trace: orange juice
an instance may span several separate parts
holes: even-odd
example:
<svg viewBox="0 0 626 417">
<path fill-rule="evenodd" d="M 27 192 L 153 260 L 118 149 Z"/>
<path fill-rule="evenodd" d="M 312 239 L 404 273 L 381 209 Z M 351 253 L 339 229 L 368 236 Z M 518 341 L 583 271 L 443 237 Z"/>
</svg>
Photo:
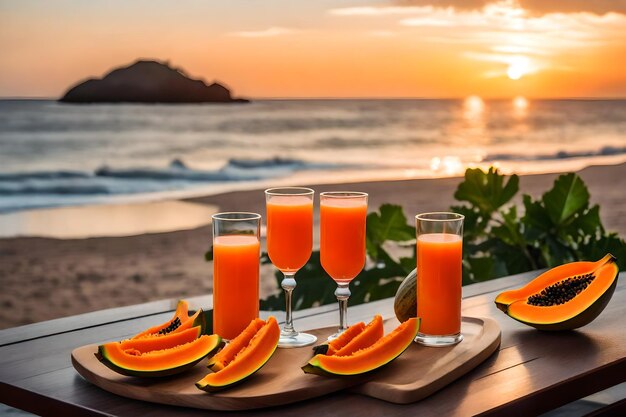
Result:
<svg viewBox="0 0 626 417">
<path fill-rule="evenodd" d="M 443 233 L 430 233 L 417 236 L 417 293 L 418 317 L 421 317 L 420 333 L 431 335 L 452 335 L 460 332 L 462 271 L 462 237 L 455 234 Z"/>
<path fill-rule="evenodd" d="M 367 207 L 367 203 L 361 199 L 333 197 L 323 200 L 320 205 L 321 227 L 321 263 L 326 272 L 338 283 L 348 283 L 359 274 L 365 264 L 365 238 Z"/>
<path fill-rule="evenodd" d="M 215 237 L 213 249 L 214 261 L 213 292 L 213 332 L 227 339 L 234 339 L 259 313 L 259 268 L 260 246 L 258 238 L 254 235 L 225 235 Z"/>
<path fill-rule="evenodd" d="M 267 251 L 272 262 L 280 271 L 288 273 L 294 273 L 304 266 L 312 253 L 313 207 L 313 200 L 306 196 L 283 196 L 277 195 L 271 197 L 266 206 L 267 214 Z"/>
</svg>

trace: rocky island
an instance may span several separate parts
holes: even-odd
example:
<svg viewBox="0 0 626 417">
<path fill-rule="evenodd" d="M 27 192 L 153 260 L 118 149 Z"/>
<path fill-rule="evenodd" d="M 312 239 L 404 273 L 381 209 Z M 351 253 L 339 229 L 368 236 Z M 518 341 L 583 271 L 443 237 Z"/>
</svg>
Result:
<svg viewBox="0 0 626 417">
<path fill-rule="evenodd" d="M 249 102 L 245 99 L 232 97 L 229 89 L 216 82 L 208 85 L 202 80 L 189 78 L 181 69 L 174 68 L 165 63 L 149 60 L 140 60 L 128 66 L 112 70 L 101 79 L 92 78 L 82 82 L 70 88 L 59 100 L 60 102 L 77 103 L 236 103 Z"/>
</svg>

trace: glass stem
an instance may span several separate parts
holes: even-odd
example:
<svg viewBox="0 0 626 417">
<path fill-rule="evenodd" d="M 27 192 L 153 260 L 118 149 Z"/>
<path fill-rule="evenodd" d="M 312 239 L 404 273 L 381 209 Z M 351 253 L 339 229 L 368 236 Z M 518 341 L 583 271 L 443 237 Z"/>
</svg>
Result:
<svg viewBox="0 0 626 417">
<path fill-rule="evenodd" d="M 292 308 L 292 292 L 296 286 L 295 273 L 284 273 L 284 277 L 281 283 L 281 285 L 285 292 L 286 312 L 285 324 L 281 333 L 284 335 L 293 335 L 297 333 L 294 329 L 293 325 Z"/>
<path fill-rule="evenodd" d="M 336 297 L 339 303 L 340 321 L 339 333 L 344 331 L 348 328 L 347 321 L 347 314 L 348 300 L 351 293 L 349 288 L 349 284 L 339 284 L 335 292 Z"/>
</svg>

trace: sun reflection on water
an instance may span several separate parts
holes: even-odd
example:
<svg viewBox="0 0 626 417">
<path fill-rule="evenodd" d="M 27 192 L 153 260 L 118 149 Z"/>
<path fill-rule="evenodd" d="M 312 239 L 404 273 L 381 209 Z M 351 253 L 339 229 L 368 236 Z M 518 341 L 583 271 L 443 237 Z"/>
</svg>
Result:
<svg viewBox="0 0 626 417">
<path fill-rule="evenodd" d="M 485 104 L 481 97 L 474 95 L 468 97 L 464 100 L 463 107 L 463 115 L 466 120 L 473 122 L 481 121 L 482 119 L 485 108 Z"/>
<path fill-rule="evenodd" d="M 523 118 L 527 116 L 529 104 L 528 100 L 522 96 L 518 96 L 513 99 L 512 103 L 513 107 L 513 113 L 516 118 Z"/>
<path fill-rule="evenodd" d="M 444 156 L 442 157 L 432 157 L 430 165 L 431 171 L 440 174 L 449 175 L 453 175 L 458 174 L 463 172 L 464 168 L 463 164 L 461 160 L 458 156 Z"/>
<path fill-rule="evenodd" d="M 487 130 L 487 103 L 480 97 L 476 95 L 472 95 L 465 98 L 462 103 L 460 118 L 462 123 L 460 123 L 457 130 L 453 135 L 462 146 L 470 144 L 477 145 L 482 144 L 489 140 Z"/>
</svg>

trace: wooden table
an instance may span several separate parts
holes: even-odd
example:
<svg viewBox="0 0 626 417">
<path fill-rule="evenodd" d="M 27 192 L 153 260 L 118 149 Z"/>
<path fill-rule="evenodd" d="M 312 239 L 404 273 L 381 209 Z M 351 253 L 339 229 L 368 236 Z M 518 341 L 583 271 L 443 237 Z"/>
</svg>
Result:
<svg viewBox="0 0 626 417">
<path fill-rule="evenodd" d="M 463 311 L 465 315 L 493 317 L 498 321 L 502 329 L 502 343 L 499 351 L 470 373 L 428 398 L 416 403 L 401 406 L 346 392 L 342 392 L 295 404 L 252 412 L 233 412 L 228 415 L 253 414 L 267 416 L 293 415 L 392 416 L 433 416 L 489 414 L 520 415 L 535 415 L 626 381 L 626 273 L 621 273 L 616 291 L 608 307 L 593 323 L 578 331 L 559 333 L 543 333 L 516 322 L 496 309 L 493 300 L 500 291 L 520 286 L 539 273 L 532 272 L 464 287 Z M 44 415 L 197 416 L 218 415 L 208 411 L 173 407 L 135 401 L 108 393 L 86 382 L 73 369 L 70 362 L 70 353 L 73 348 L 86 344 L 126 338 L 138 330 L 169 319 L 176 300 L 168 300 L 102 311 L 19 327 L 0 331 L 0 401 L 11 406 Z M 338 318 L 335 304 L 296 312 L 296 328 L 303 330 L 335 324 Z M 350 321 L 368 320 L 376 311 L 386 317 L 393 317 L 393 300 L 389 299 L 349 308 Z M 211 301 L 209 296 L 190 299 L 192 305 L 210 307 Z M 615 406 L 625 407 L 623 400 Z"/>
</svg>

